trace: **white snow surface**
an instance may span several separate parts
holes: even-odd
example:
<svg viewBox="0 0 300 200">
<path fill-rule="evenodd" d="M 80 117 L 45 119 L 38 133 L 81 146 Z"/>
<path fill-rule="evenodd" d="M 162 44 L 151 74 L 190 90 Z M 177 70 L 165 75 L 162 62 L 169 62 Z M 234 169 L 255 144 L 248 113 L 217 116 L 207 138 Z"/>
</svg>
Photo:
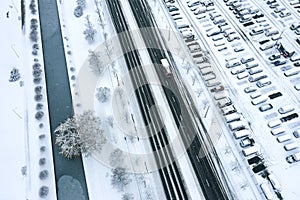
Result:
<svg viewBox="0 0 300 200">
<path fill-rule="evenodd" d="M 44 113 L 44 118 L 40 121 L 35 120 L 36 107 L 36 103 L 34 99 L 34 87 L 38 85 L 33 85 L 32 66 L 34 58 L 31 53 L 33 44 L 29 39 L 29 23 L 32 16 L 28 11 L 26 15 L 25 32 L 21 27 L 21 18 L 20 1 L 13 1 L 6 0 L 1 3 L 0 11 L 1 15 L 0 26 L 5 28 L 1 33 L 0 41 L 2 46 L 1 57 L 0 63 L 1 63 L 0 73 L 1 77 L 0 84 L 2 95 L 0 102 L 1 108 L 1 112 L 0 116 L 1 124 L 0 131 L 2 135 L 0 159 L 2 160 L 0 169 L 1 185 L 0 195 L 2 199 L 39 199 L 39 190 L 41 186 L 45 186 L 49 187 L 49 193 L 45 199 L 56 199 L 54 173 L 50 132 L 48 113 L 46 88 L 44 75 L 42 72 L 42 79 L 41 83 L 43 99 L 41 102 L 44 106 L 42 110 Z M 15 82 L 9 82 L 10 72 L 13 68 L 17 68 L 21 74 L 21 78 Z M 40 46 L 37 57 L 43 69 L 43 59 L 41 42 L 39 37 L 38 44 Z M 40 171 L 45 169 L 49 171 L 48 177 L 44 180 L 39 180 L 39 175 Z M 46 164 L 42 166 L 39 165 L 39 159 L 43 157 L 46 159 Z M 42 153 L 40 151 L 40 146 L 46 146 L 46 151 Z M 39 136 L 45 133 L 45 138 L 41 140 Z M 39 128 L 39 123 L 43 123 L 43 128 Z M 39 19 L 37 14 L 33 17 Z M 22 168 L 27 169 L 22 172 Z M 24 6 L 28 8 L 29 4 Z M 7 12 L 10 14 L 7 18 Z"/>
</svg>

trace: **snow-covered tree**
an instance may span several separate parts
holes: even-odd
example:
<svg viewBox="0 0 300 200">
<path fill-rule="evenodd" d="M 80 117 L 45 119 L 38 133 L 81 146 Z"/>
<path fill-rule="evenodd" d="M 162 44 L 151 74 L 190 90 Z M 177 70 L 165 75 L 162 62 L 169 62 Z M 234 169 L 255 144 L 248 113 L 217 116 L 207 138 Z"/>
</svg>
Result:
<svg viewBox="0 0 300 200">
<path fill-rule="evenodd" d="M 39 111 L 35 114 L 35 118 L 38 120 L 41 120 L 43 118 L 44 114 L 44 112 L 40 111 Z"/>
<path fill-rule="evenodd" d="M 111 181 L 111 185 L 119 191 L 124 191 L 125 187 L 133 180 L 129 177 L 129 174 L 127 173 L 125 168 L 117 167 L 119 168 L 116 168 L 112 169 Z"/>
<path fill-rule="evenodd" d="M 101 88 L 97 88 L 96 91 L 96 97 L 98 101 L 102 103 L 107 102 L 110 97 L 111 93 L 109 88 L 105 87 L 99 87 Z"/>
<path fill-rule="evenodd" d="M 81 149 L 82 153 L 88 155 L 94 151 L 101 151 L 103 146 L 106 142 L 107 141 L 104 135 L 103 136 L 103 131 L 100 127 L 101 123 L 100 118 L 95 116 L 93 112 L 89 110 L 90 111 L 85 111 L 83 114 L 76 116 L 77 128 L 80 137 L 81 143 L 82 141 Z"/>
<path fill-rule="evenodd" d="M 81 153 L 85 154 L 86 156 L 90 155 L 94 151 L 101 151 L 103 146 L 106 141 L 106 139 L 103 134 L 103 130 L 100 127 L 101 123 L 99 117 L 96 117 L 92 111 L 86 111 L 82 114 L 69 118 L 65 122 L 58 126 L 55 131 L 57 135 L 56 139 L 56 143 L 60 148 L 60 153 L 69 159 L 77 157 L 81 155 Z"/>
<path fill-rule="evenodd" d="M 42 186 L 39 191 L 39 196 L 42 198 L 46 198 L 47 194 L 48 196 L 49 191 L 49 187 L 47 186 Z"/>
<path fill-rule="evenodd" d="M 124 159 L 123 156 L 124 158 L 123 154 L 122 150 L 121 150 L 117 148 L 117 149 L 114 150 L 110 155 L 109 162 L 110 160 L 110 165 L 114 167 L 118 167 L 123 163 Z"/>
<path fill-rule="evenodd" d="M 187 75 L 192 67 L 192 65 L 188 62 L 187 62 L 183 64 L 183 68 L 187 70 Z"/>
<path fill-rule="evenodd" d="M 104 30 L 105 23 L 103 17 L 103 12 L 101 12 L 100 5 L 101 7 L 101 2 L 98 2 L 97 0 L 93 1 L 95 2 L 96 8 L 96 13 L 98 16 L 98 20 L 100 27 L 101 25 L 102 30 Z"/>
<path fill-rule="evenodd" d="M 88 14 L 86 17 L 86 22 L 85 24 L 86 28 L 84 32 L 82 33 L 85 35 L 85 39 L 90 43 L 94 42 L 95 34 L 97 33 L 96 29 L 92 28 L 94 27 L 89 18 L 91 17 Z"/>
<path fill-rule="evenodd" d="M 86 6 L 86 0 L 76 0 L 78 6 L 82 7 L 84 9 Z"/>
<path fill-rule="evenodd" d="M 104 68 L 104 65 L 102 61 L 101 60 L 99 53 L 95 52 L 96 51 L 89 50 L 89 55 L 88 59 L 89 63 L 89 67 L 91 68 L 92 72 L 93 72 L 97 75 L 99 75 L 103 72 Z"/>
<path fill-rule="evenodd" d="M 21 77 L 18 69 L 17 68 L 13 68 L 11 72 L 10 73 L 10 77 L 9 82 L 14 82 L 20 79 L 20 77 Z"/>
<path fill-rule="evenodd" d="M 75 17 L 79 17 L 78 18 L 82 16 L 83 14 L 83 8 L 81 6 L 77 6 L 74 10 L 74 13 L 73 13 Z"/>
<path fill-rule="evenodd" d="M 197 81 L 197 77 L 194 73 L 191 77 L 192 81 L 192 85 L 194 86 L 196 79 Z"/>
<path fill-rule="evenodd" d="M 81 154 L 81 141 L 78 134 L 76 125 L 76 121 L 75 118 L 68 118 L 66 121 L 58 126 L 55 131 L 56 133 L 56 143 L 60 148 L 60 153 L 64 156 L 70 159 L 72 158 L 79 157 Z"/>
<path fill-rule="evenodd" d="M 32 42 L 37 42 L 38 40 L 38 32 L 36 30 L 32 30 L 30 33 L 29 37 Z"/>
<path fill-rule="evenodd" d="M 126 193 L 122 195 L 122 200 L 133 200 L 134 198 L 133 194 L 131 193 Z"/>
<path fill-rule="evenodd" d="M 198 88 L 196 91 L 197 95 L 197 97 L 201 97 L 200 96 L 203 92 L 203 90 Z"/>
<path fill-rule="evenodd" d="M 108 124 L 112 129 L 114 125 L 114 120 L 113 116 L 108 116 L 106 120 Z"/>
<path fill-rule="evenodd" d="M 44 180 L 48 177 L 49 173 L 48 170 L 42 170 L 39 174 L 39 178 L 42 180 Z"/>
</svg>

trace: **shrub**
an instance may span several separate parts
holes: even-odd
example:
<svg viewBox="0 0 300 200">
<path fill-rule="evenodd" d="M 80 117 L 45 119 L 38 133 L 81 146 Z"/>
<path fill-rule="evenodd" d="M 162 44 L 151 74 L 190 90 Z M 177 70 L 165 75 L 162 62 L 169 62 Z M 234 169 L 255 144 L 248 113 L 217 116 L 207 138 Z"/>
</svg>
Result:
<svg viewBox="0 0 300 200">
<path fill-rule="evenodd" d="M 44 170 L 40 172 L 39 177 L 41 180 L 45 180 L 48 176 L 49 172 L 48 174 L 48 170 Z"/>
<path fill-rule="evenodd" d="M 36 86 L 35 89 L 35 93 L 37 94 L 41 94 L 42 88 L 42 86 Z"/>
<path fill-rule="evenodd" d="M 43 122 L 42 124 L 41 122 L 39 125 L 39 128 L 43 128 L 44 126 Z"/>
<path fill-rule="evenodd" d="M 45 186 L 42 186 L 39 191 L 39 196 L 42 198 L 44 198 L 48 195 L 49 191 L 49 187 Z"/>
<path fill-rule="evenodd" d="M 36 108 L 36 110 L 41 110 L 43 108 L 43 104 L 41 103 L 37 103 Z"/>
<path fill-rule="evenodd" d="M 34 69 L 33 71 L 33 75 L 36 79 L 37 78 L 41 76 L 42 71 L 39 67 L 39 69 Z"/>
<path fill-rule="evenodd" d="M 43 152 L 47 151 L 46 150 L 46 148 L 47 147 L 44 146 L 40 147 L 40 151 Z"/>
<path fill-rule="evenodd" d="M 36 94 L 34 97 L 35 101 L 40 102 L 42 100 L 43 96 L 42 94 Z"/>
<path fill-rule="evenodd" d="M 80 17 L 83 15 L 83 10 L 81 6 L 77 6 L 74 11 L 74 16 L 79 18 Z"/>
<path fill-rule="evenodd" d="M 44 134 L 40 135 L 39 134 L 39 139 L 45 139 L 46 137 L 46 135 Z"/>
<path fill-rule="evenodd" d="M 41 111 L 39 111 L 35 114 L 35 118 L 38 120 L 41 120 L 44 115 L 45 114 Z"/>
<path fill-rule="evenodd" d="M 42 166 L 46 164 L 46 158 L 40 158 L 39 161 L 39 165 Z"/>
<path fill-rule="evenodd" d="M 32 30 L 30 33 L 29 37 L 32 42 L 37 42 L 38 40 L 38 32 L 36 30 Z"/>
<path fill-rule="evenodd" d="M 42 65 L 38 63 L 34 63 L 32 67 L 33 67 L 33 70 L 40 70 L 41 66 Z"/>
<path fill-rule="evenodd" d="M 71 72 L 74 72 L 75 70 L 74 66 L 73 68 L 72 66 L 70 69 Z"/>
<path fill-rule="evenodd" d="M 34 78 L 33 80 L 34 84 L 40 84 L 41 80 L 41 78 Z"/>
</svg>

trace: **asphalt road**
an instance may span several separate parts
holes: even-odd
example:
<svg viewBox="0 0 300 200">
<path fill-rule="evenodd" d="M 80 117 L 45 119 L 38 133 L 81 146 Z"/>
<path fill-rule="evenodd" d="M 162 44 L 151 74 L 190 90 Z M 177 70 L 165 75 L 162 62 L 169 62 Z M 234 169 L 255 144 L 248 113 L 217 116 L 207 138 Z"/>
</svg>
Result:
<svg viewBox="0 0 300 200">
<path fill-rule="evenodd" d="M 185 96 L 185 97 L 191 105 L 186 104 L 182 94 L 183 94 L 177 83 L 179 82 L 176 70 L 173 69 L 174 77 L 167 78 L 162 72 L 160 68 L 156 68 L 157 73 L 161 82 L 166 81 L 169 89 L 163 88 L 176 123 L 182 138 L 187 148 L 187 152 L 200 185 L 203 193 L 206 199 L 213 200 L 229 199 L 228 195 L 225 191 L 225 186 L 222 185 L 218 176 L 215 172 L 215 168 L 212 164 L 209 157 L 198 157 L 199 152 L 203 144 L 199 137 L 200 134 L 204 135 L 207 134 L 200 130 L 195 124 L 195 120 L 202 120 L 197 116 L 193 116 L 192 111 L 195 107 L 190 100 L 190 96 Z M 142 0 L 131 0 L 129 2 L 136 20 L 139 28 L 152 27 L 157 27 L 150 7 L 146 1 Z M 147 48 L 153 63 L 161 64 L 160 61 L 162 58 L 166 58 L 165 46 L 157 39 L 161 37 L 158 30 L 153 29 L 146 32 L 142 31 L 142 35 L 147 47 L 150 47 L 156 44 L 157 49 Z M 170 54 L 168 53 L 171 62 L 173 66 L 175 65 Z M 203 126 L 201 130 L 206 130 Z M 176 97 L 176 101 L 174 101 L 174 96 Z M 195 133 L 197 133 L 197 137 L 195 137 Z"/>
<path fill-rule="evenodd" d="M 55 178 L 57 183 L 63 175 L 68 175 L 78 180 L 84 194 L 77 193 L 76 200 L 83 199 L 88 199 L 88 194 L 86 184 L 84 171 L 81 158 L 69 160 L 60 155 L 58 147 L 55 144 L 55 136 L 54 131 L 57 126 L 62 122 L 73 115 L 73 108 L 71 98 L 70 88 L 68 80 L 67 67 L 64 52 L 63 44 L 59 22 L 56 0 L 45 0 L 41 1 L 38 1 L 40 16 L 40 24 L 41 28 L 45 70 L 47 87 L 48 101 L 52 138 L 53 154 L 54 158 Z M 61 191 L 57 185 L 57 193 L 62 193 L 59 195 L 62 200 L 68 200 L 71 195 L 74 199 L 74 194 L 69 194 L 71 191 L 65 191 L 69 188 L 72 188 L 72 182 L 65 182 L 64 191 Z M 65 185 L 68 183 L 71 185 Z"/>
<path fill-rule="evenodd" d="M 157 151 L 163 147 L 167 146 L 169 142 L 166 136 L 165 125 L 159 130 L 160 125 L 163 124 L 158 112 L 156 109 L 148 110 L 155 104 L 152 93 L 149 85 L 140 85 L 147 82 L 143 68 L 139 67 L 141 66 L 140 56 L 137 50 L 127 51 L 135 48 L 132 37 L 129 31 L 129 28 L 123 13 L 119 0 L 107 0 L 108 7 L 114 23 L 117 33 L 123 33 L 118 35 L 124 53 L 124 56 L 132 82 L 135 88 L 139 88 L 135 92 L 143 118 L 145 125 L 149 127 L 147 130 L 151 136 L 149 139 L 153 151 Z M 157 154 L 156 161 L 159 167 L 159 173 L 165 192 L 167 199 L 188 199 L 187 192 L 186 192 L 182 178 L 179 173 L 177 165 L 174 161 L 172 150 L 173 149 L 167 148 Z"/>
</svg>

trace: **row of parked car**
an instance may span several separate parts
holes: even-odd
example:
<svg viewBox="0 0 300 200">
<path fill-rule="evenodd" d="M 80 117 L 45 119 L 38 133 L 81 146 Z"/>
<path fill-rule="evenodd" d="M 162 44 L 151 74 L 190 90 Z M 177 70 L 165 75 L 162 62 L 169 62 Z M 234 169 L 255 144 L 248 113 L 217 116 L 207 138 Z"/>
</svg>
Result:
<svg viewBox="0 0 300 200">
<path fill-rule="evenodd" d="M 290 5 L 299 13 L 300 13 L 300 1 L 298 0 L 288 0 Z"/>
<path fill-rule="evenodd" d="M 254 36 L 261 35 L 261 40 L 258 42 L 260 51 L 266 51 L 266 55 L 268 52 L 277 48 L 281 48 L 281 43 L 278 41 L 282 38 L 280 32 L 274 28 L 272 28 L 266 19 L 262 18 L 243 23 L 244 27 L 251 27 L 249 33 L 250 36 Z M 270 64 L 275 66 L 275 68 L 279 66 L 284 75 L 289 78 L 299 74 L 300 72 L 300 59 L 299 55 L 295 54 L 291 58 L 282 56 L 280 52 L 274 53 L 270 56 L 269 55 Z M 258 9 L 247 3 L 244 3 L 242 7 L 233 7 L 233 12 L 238 19 L 242 15 L 252 13 L 252 12 L 256 13 Z M 298 23 L 294 23 L 289 27 L 293 30 L 297 30 L 300 26 Z M 300 91 L 300 83 L 295 83 L 294 88 L 298 91 Z M 235 1 L 227 1 L 225 0 L 227 4 L 232 6 Z M 267 4 L 272 5 L 273 1 L 268 1 Z M 300 44 L 300 38 L 299 40 L 299 46 Z M 292 65 L 288 64 L 292 63 Z"/>
</svg>

